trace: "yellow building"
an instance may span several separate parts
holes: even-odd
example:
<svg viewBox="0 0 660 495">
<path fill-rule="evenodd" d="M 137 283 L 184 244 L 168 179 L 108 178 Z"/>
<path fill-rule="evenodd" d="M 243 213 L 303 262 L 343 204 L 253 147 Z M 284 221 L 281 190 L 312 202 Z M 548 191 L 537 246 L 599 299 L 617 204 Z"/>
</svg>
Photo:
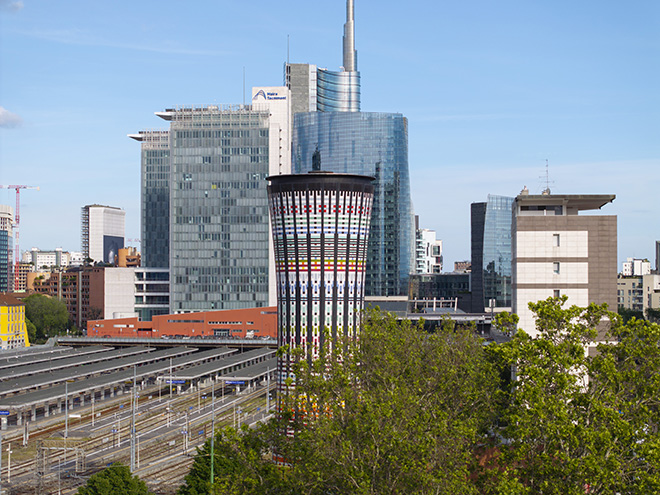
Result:
<svg viewBox="0 0 660 495">
<path fill-rule="evenodd" d="M 29 342 L 25 318 L 25 305 L 13 296 L 5 294 L 0 294 L 0 349 L 10 349 L 22 347 L 29 347 Z"/>
</svg>

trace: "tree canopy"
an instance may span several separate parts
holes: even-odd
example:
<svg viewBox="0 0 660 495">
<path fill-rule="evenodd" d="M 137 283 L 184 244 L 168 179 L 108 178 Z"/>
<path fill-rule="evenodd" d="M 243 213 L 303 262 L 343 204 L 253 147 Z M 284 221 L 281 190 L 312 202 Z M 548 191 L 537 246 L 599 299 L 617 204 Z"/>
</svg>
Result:
<svg viewBox="0 0 660 495">
<path fill-rule="evenodd" d="M 215 436 L 215 484 L 210 487 L 210 444 L 201 449 L 181 493 L 187 495 L 207 493 L 304 494 L 350 493 L 487 494 L 646 494 L 660 491 L 660 325 L 635 318 L 626 322 L 604 306 L 566 307 L 566 297 L 550 299 L 529 305 L 536 315 L 535 338 L 522 330 L 514 331 L 517 317 L 503 313 L 498 319 L 498 326 L 514 335 L 504 344 L 485 343 L 468 330 L 449 326 L 431 335 L 418 326 L 376 312 L 369 315 L 357 342 L 339 342 L 312 362 L 299 353 L 289 394 L 280 402 L 281 412 L 275 420 L 254 430 L 226 430 Z M 273 453 L 285 461 L 285 468 L 272 463 Z"/>
<path fill-rule="evenodd" d="M 24 299 L 26 318 L 34 325 L 35 339 L 38 341 L 44 341 L 47 337 L 62 334 L 64 334 L 69 326 L 69 321 L 70 317 L 64 302 L 55 298 L 51 298 L 41 294 L 34 294 Z"/>
<path fill-rule="evenodd" d="M 119 463 L 116 463 L 91 476 L 86 484 L 78 489 L 77 495 L 151 495 L 146 484 L 136 476 L 132 475 L 128 467 Z"/>
<path fill-rule="evenodd" d="M 660 326 L 635 318 L 625 323 L 619 315 L 607 311 L 605 305 L 563 308 L 566 296 L 530 304 L 537 317 L 538 336 L 534 338 L 519 330 L 510 342 L 491 349 L 495 358 L 514 369 L 515 378 L 499 417 L 504 426 L 500 434 L 508 441 L 501 444 L 495 492 L 500 493 L 567 494 L 601 493 L 639 494 L 660 492 L 660 408 L 660 378 L 657 373 L 660 368 Z M 604 326 L 609 326 L 605 340 L 593 341 Z"/>
</svg>

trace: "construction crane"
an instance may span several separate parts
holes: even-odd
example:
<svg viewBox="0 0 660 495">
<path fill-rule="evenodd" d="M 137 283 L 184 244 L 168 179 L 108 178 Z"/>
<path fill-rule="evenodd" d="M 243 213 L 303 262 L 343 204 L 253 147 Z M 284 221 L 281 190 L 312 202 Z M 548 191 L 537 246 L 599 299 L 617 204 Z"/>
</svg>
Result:
<svg viewBox="0 0 660 495">
<path fill-rule="evenodd" d="M 15 256 L 14 277 L 14 291 L 18 290 L 19 280 L 19 257 L 20 253 L 19 244 L 19 234 L 20 212 L 20 189 L 34 189 L 39 190 L 39 186 L 15 185 L 0 185 L 0 189 L 15 189 L 16 193 L 16 205 L 14 223 Z"/>
</svg>

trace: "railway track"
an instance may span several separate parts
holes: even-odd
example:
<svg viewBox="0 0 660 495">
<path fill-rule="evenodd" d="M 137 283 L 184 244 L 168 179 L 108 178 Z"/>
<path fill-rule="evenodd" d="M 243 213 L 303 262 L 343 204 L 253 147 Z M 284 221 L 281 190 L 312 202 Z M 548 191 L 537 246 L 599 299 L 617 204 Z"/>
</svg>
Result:
<svg viewBox="0 0 660 495">
<path fill-rule="evenodd" d="M 131 414 L 126 405 L 130 398 L 125 399 L 102 409 L 95 409 L 95 427 L 91 427 L 92 411 L 82 411 L 69 430 L 70 438 L 62 439 L 63 421 L 33 430 L 27 447 L 19 447 L 17 443 L 23 435 L 15 432 L 12 436 L 12 449 L 15 453 L 10 468 L 7 453 L 3 451 L 2 479 L 4 488 L 10 487 L 9 493 L 51 493 L 73 493 L 91 475 L 116 461 L 130 466 L 131 454 L 130 446 Z M 201 445 L 210 437 L 212 418 L 210 399 L 203 399 L 205 390 L 161 400 L 155 399 L 153 394 L 142 401 L 136 411 L 136 474 L 146 481 L 155 493 L 172 493 L 168 487 L 179 485 L 189 470 L 197 447 Z M 247 393 L 216 398 L 215 425 L 217 429 L 247 421 L 251 423 L 263 416 L 266 403 L 266 395 L 275 389 L 273 385 L 268 390 L 262 386 Z M 210 397 L 210 387 L 206 391 Z"/>
</svg>

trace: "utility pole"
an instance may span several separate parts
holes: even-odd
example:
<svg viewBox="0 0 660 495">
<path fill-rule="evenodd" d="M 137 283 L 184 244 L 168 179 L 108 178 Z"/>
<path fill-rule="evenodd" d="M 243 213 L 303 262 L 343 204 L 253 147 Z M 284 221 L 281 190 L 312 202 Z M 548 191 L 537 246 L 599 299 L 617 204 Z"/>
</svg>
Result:
<svg viewBox="0 0 660 495">
<path fill-rule="evenodd" d="M 266 408 L 267 414 L 270 410 L 270 370 L 268 367 L 267 374 L 267 410 Z"/>
<path fill-rule="evenodd" d="M 65 439 L 68 438 L 68 381 L 65 381 Z"/>
<path fill-rule="evenodd" d="M 134 365 L 133 383 L 132 406 L 132 413 L 131 436 L 131 472 L 134 473 L 136 468 L 135 461 L 136 461 L 135 442 L 136 418 L 136 365 Z"/>
<path fill-rule="evenodd" d="M 211 435 L 211 490 L 213 490 L 214 478 L 214 443 L 215 429 L 214 425 L 215 417 L 215 393 L 214 395 L 215 389 L 215 376 L 213 377 L 212 392 L 212 412 Z"/>
</svg>

